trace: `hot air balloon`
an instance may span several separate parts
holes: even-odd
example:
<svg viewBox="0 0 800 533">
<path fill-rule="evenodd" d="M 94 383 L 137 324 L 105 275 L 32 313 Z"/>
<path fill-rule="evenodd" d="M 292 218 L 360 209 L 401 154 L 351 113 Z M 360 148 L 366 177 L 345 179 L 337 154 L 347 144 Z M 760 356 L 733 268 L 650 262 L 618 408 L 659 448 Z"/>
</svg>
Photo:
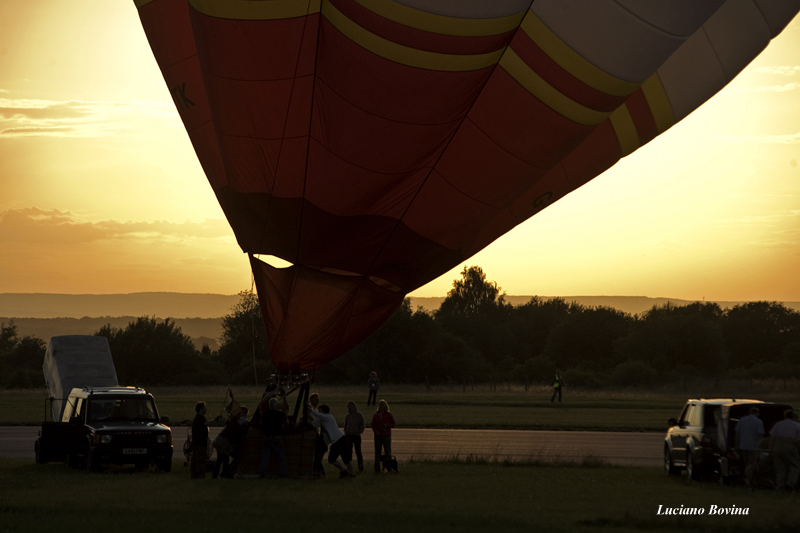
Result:
<svg viewBox="0 0 800 533">
<path fill-rule="evenodd" d="M 400 306 L 405 295 L 467 259 L 506 232 L 601 173 L 685 117 L 733 79 L 800 11 L 799 0 L 712 0 L 647 2 L 634 0 L 204 0 L 135 0 L 147 38 L 210 184 L 242 248 L 249 254 L 275 366 L 283 371 L 317 369 L 353 347 L 381 325 Z M 292 264 L 288 268 L 274 268 L 254 256 L 271 254 Z"/>
</svg>

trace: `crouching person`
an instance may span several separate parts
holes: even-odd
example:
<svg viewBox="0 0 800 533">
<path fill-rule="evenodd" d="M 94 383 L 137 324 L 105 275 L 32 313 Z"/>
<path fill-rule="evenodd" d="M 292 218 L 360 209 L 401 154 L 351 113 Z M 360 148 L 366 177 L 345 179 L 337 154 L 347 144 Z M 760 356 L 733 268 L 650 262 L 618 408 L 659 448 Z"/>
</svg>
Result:
<svg viewBox="0 0 800 533">
<path fill-rule="evenodd" d="M 334 416 L 330 414 L 330 410 L 327 405 L 323 404 L 319 406 L 317 411 L 309 411 L 309 414 L 316 418 L 320 423 L 322 431 L 326 432 L 330 439 L 331 443 L 330 449 L 328 455 L 328 462 L 339 470 L 341 478 L 353 477 L 355 476 L 351 462 L 352 456 L 352 450 L 350 442 L 340 430 Z"/>
<path fill-rule="evenodd" d="M 240 443 L 243 424 L 240 424 L 240 413 L 237 414 L 229 418 L 223 429 L 217 436 L 212 443 L 213 447 L 217 452 L 217 457 L 212 474 L 212 478 L 216 479 L 220 474 L 221 468 L 221 477 L 226 478 L 232 478 L 235 473 L 236 463 L 235 458 L 233 463 L 229 463 L 230 458 L 237 455 L 237 449 Z"/>
<path fill-rule="evenodd" d="M 279 461 L 279 473 L 280 477 L 287 477 L 288 473 L 288 469 L 284 445 L 282 440 L 281 433 L 287 422 L 287 417 L 279 408 L 278 401 L 275 397 L 269 399 L 268 410 L 262 414 L 263 439 L 262 460 L 260 470 L 260 477 L 265 478 L 268 473 L 270 457 L 273 451 L 277 454 Z"/>
</svg>

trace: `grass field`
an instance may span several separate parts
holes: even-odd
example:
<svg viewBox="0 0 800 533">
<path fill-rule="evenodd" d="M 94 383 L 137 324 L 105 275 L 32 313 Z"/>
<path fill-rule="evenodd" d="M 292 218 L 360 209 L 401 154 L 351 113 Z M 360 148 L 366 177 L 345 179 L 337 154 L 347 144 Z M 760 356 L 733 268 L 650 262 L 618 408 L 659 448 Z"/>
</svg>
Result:
<svg viewBox="0 0 800 533">
<path fill-rule="evenodd" d="M 562 404 L 550 403 L 551 388 L 534 386 L 526 392 L 521 388 L 498 387 L 496 391 L 490 391 L 487 387 L 443 388 L 427 391 L 424 387 L 404 386 L 384 386 L 378 395 L 388 401 L 399 427 L 424 427 L 453 428 L 636 431 L 665 431 L 667 418 L 678 417 L 687 398 L 732 396 L 784 402 L 800 407 L 800 391 L 792 390 L 785 392 L 765 388 L 749 390 L 743 387 L 724 390 L 656 391 L 637 390 L 616 392 L 566 389 Z M 210 419 L 221 412 L 227 387 L 157 387 L 149 390 L 155 395 L 161 416 L 169 416 L 172 426 L 187 422 L 193 417 L 195 403 L 201 399 L 208 403 Z M 39 425 L 45 415 L 46 391 L 0 390 L 0 425 Z M 365 406 L 365 387 L 323 387 L 314 387 L 323 403 L 327 403 L 338 420 L 343 420 L 347 401 L 354 400 L 362 412 L 369 413 L 375 408 Z M 246 405 L 255 406 L 263 387 L 232 387 L 236 399 Z M 293 408 L 296 395 L 290 395 L 289 400 Z"/>
<path fill-rule="evenodd" d="M 0 532 L 140 531 L 299 532 L 309 531 L 430 532 L 453 531 L 463 532 L 600 531 L 604 532 L 645 531 L 796 531 L 800 529 L 797 496 L 763 492 L 750 492 L 741 487 L 725 487 L 704 483 L 687 484 L 682 478 L 664 476 L 658 469 L 563 465 L 549 466 L 505 466 L 497 464 L 402 463 L 400 475 L 363 474 L 347 481 L 331 476 L 318 480 L 211 480 L 192 480 L 177 460 L 170 475 L 122 469 L 98 474 L 69 469 L 62 464 L 37 465 L 27 460 L 0 459 Z M 704 508 L 705 516 L 658 516 L 659 507 L 681 507 Z M 747 508 L 749 515 L 708 516 L 711 506 Z"/>
</svg>

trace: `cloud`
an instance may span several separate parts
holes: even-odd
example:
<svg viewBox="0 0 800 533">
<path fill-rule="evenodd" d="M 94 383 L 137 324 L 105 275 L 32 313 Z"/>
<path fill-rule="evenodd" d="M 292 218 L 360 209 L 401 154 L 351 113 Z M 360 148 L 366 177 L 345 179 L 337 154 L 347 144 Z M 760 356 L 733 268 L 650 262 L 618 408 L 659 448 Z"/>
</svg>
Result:
<svg viewBox="0 0 800 533">
<path fill-rule="evenodd" d="M 50 134 L 57 133 L 59 134 L 70 133 L 76 130 L 74 127 L 35 127 L 31 128 L 13 128 L 1 131 L 5 134 L 11 135 L 15 134 Z"/>
<path fill-rule="evenodd" d="M 33 207 L 0 211 L 0 243 L 20 243 L 46 246 L 126 241 L 132 243 L 181 243 L 200 240 L 228 240 L 233 237 L 226 221 L 221 219 L 206 219 L 199 222 L 188 221 L 176 222 L 161 220 L 146 222 L 107 220 L 91 221 L 69 212 L 55 209 L 45 210 Z"/>
<path fill-rule="evenodd" d="M 711 137 L 712 139 L 735 144 L 754 144 L 800 144 L 800 133 L 796 133 L 794 134 L 772 135 L 742 136 L 719 136 Z"/>
<path fill-rule="evenodd" d="M 724 93 L 730 95 L 752 93 L 777 92 L 777 93 L 791 91 L 800 88 L 800 83 L 796 82 L 793 82 L 781 85 L 774 85 L 754 87 L 726 87 L 720 94 Z"/>
<path fill-rule="evenodd" d="M 70 103 L 61 103 L 40 107 L 0 107 L 0 117 L 8 119 L 35 120 L 59 120 L 86 117 L 92 113 L 83 106 L 77 105 Z"/>
<path fill-rule="evenodd" d="M 165 126 L 172 127 L 176 122 L 181 123 L 172 102 L 150 102 L 138 101 L 116 102 L 90 101 L 56 101 L 0 98 L 0 136 L 5 137 L 24 136 L 103 137 L 125 134 L 130 134 L 131 124 L 143 119 L 159 119 L 165 121 Z"/>
<path fill-rule="evenodd" d="M 787 76 L 793 76 L 800 73 L 800 66 L 789 66 L 783 65 L 781 66 L 771 66 L 759 67 L 753 70 L 758 73 L 771 74 Z"/>
</svg>

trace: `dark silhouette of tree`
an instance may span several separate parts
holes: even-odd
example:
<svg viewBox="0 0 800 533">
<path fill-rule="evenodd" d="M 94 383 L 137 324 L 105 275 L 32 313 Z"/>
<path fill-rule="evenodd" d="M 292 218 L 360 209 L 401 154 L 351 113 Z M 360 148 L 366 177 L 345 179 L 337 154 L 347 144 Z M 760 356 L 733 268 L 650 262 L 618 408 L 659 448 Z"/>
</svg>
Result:
<svg viewBox="0 0 800 533">
<path fill-rule="evenodd" d="M 726 347 L 730 354 L 730 366 L 737 368 L 749 368 L 758 363 L 776 362 L 788 344 L 800 341 L 800 312 L 786 308 L 782 303 L 759 301 L 738 305 L 727 311 L 723 326 Z"/>
<path fill-rule="evenodd" d="M 549 336 L 554 327 L 561 323 L 570 313 L 570 305 L 561 298 L 545 299 L 533 297 L 530 301 L 520 306 L 514 307 L 506 322 L 514 340 L 514 347 L 512 352 L 517 363 L 521 363 L 533 357 L 540 356 L 544 351 Z"/>
<path fill-rule="evenodd" d="M 717 376 L 725 369 L 727 360 L 721 326 L 721 322 L 725 312 L 715 303 L 696 302 L 685 306 L 676 306 L 670 303 L 660 306 L 655 306 L 635 319 L 631 325 L 629 334 L 615 342 L 615 351 L 622 360 L 643 362 L 660 372 L 669 371 L 696 373 L 708 377 Z"/>
<path fill-rule="evenodd" d="M 0 357 L 4 356 L 13 349 L 17 342 L 17 328 L 12 319 L 6 327 L 5 323 L 0 324 Z"/>
<path fill-rule="evenodd" d="M 17 327 L 12 320 L 8 326 L 0 323 L 0 384 L 8 388 L 35 388 L 44 387 L 45 383 L 42 370 L 42 366 L 47 346 L 43 340 L 33 336 L 18 337 Z"/>
<path fill-rule="evenodd" d="M 390 383 L 424 383 L 428 379 L 431 384 L 438 384 L 446 380 L 448 375 L 470 375 L 481 372 L 485 367 L 483 360 L 477 352 L 460 338 L 442 329 L 430 314 L 422 309 L 412 310 L 410 300 L 406 298 L 401 307 L 385 324 L 358 346 L 319 371 L 317 377 L 320 382 L 341 382 L 365 384 L 370 371 L 377 371 L 381 380 Z"/>
<path fill-rule="evenodd" d="M 476 265 L 462 270 L 460 279 L 454 280 L 452 288 L 434 315 L 435 320 L 443 329 L 460 338 L 473 347 L 490 365 L 490 369 L 497 374 L 497 379 L 505 375 L 513 368 L 515 351 L 514 342 L 515 337 L 509 319 L 514 307 L 505 302 L 505 295 L 495 281 L 489 281 L 481 268 Z"/>
<path fill-rule="evenodd" d="M 189 336 L 185 335 L 172 319 L 167 318 L 162 323 L 153 317 L 139 317 L 125 328 L 115 328 L 107 324 L 94 334 L 108 339 L 118 378 L 121 385 L 134 386 L 148 386 L 166 384 L 193 384 L 203 361 L 194 346 Z"/>
<path fill-rule="evenodd" d="M 222 333 L 220 346 L 217 352 L 217 358 L 223 369 L 223 378 L 228 382 L 246 384 L 254 384 L 257 377 L 259 383 L 265 383 L 270 374 L 274 369 L 270 361 L 267 335 L 257 295 L 248 291 L 243 291 L 239 293 L 240 300 L 222 320 Z"/>
<path fill-rule="evenodd" d="M 622 362 L 622 358 L 614 352 L 614 342 L 628 333 L 628 328 L 632 318 L 629 314 L 609 307 L 584 307 L 576 303 L 571 303 L 569 315 L 552 330 L 544 351 L 544 356 L 549 358 L 561 369 L 580 366 L 588 370 L 601 370 L 608 369 Z"/>
<path fill-rule="evenodd" d="M 461 272 L 461 279 L 454 280 L 453 286 L 442 303 L 436 314 L 439 319 L 446 320 L 449 316 L 466 317 L 483 316 L 497 311 L 505 305 L 505 293 L 502 293 L 496 282 L 487 280 L 486 275 L 479 266 L 472 266 L 467 269 L 466 265 Z"/>
</svg>

